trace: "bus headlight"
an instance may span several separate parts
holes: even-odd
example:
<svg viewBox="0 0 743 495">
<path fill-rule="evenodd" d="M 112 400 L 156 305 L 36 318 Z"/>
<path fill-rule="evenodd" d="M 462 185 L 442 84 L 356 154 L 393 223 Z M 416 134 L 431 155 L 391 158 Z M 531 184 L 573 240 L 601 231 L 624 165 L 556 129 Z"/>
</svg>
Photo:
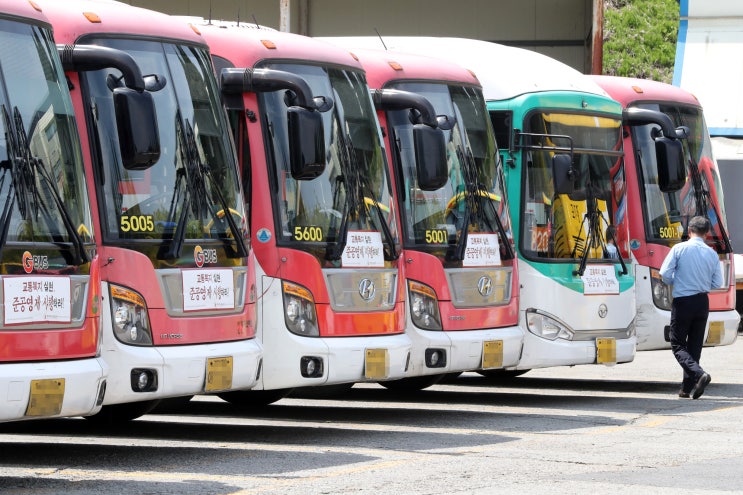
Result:
<svg viewBox="0 0 743 495">
<path fill-rule="evenodd" d="M 285 315 L 285 322 L 288 329 L 295 334 L 305 336 L 319 336 L 316 311 L 314 300 L 310 291 L 303 287 L 283 280 L 282 285 L 282 291 Z"/>
<path fill-rule="evenodd" d="M 653 300 L 656 307 L 663 310 L 670 311 L 672 304 L 672 291 L 670 286 L 664 282 L 658 270 L 654 269 L 650 269 L 651 281 L 651 288 Z"/>
<path fill-rule="evenodd" d="M 114 335 L 121 342 L 125 344 L 145 346 L 152 345 L 152 334 L 145 302 L 143 297 L 138 293 L 130 289 L 112 284 L 109 287 Z"/>
<path fill-rule="evenodd" d="M 414 324 L 418 327 L 427 330 L 443 330 L 440 316 L 438 302 L 435 291 L 430 286 L 414 281 L 408 280 L 408 289 L 410 304 L 411 318 Z"/>
<path fill-rule="evenodd" d="M 572 330 L 565 324 L 555 318 L 551 317 L 540 311 L 535 309 L 526 309 L 526 320 L 527 328 L 532 334 L 552 341 L 557 339 L 572 340 L 573 336 Z"/>
</svg>

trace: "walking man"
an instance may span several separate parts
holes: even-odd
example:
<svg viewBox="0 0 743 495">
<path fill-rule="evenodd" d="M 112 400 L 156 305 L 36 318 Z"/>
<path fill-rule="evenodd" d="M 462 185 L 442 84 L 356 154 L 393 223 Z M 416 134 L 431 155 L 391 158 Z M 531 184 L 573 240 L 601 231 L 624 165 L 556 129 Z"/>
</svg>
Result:
<svg viewBox="0 0 743 495">
<path fill-rule="evenodd" d="M 678 397 L 698 399 L 712 379 L 699 365 L 709 308 L 708 292 L 722 285 L 722 277 L 717 253 L 705 243 L 704 239 L 710 228 L 710 221 L 704 216 L 695 216 L 688 223 L 689 240 L 674 245 L 665 259 L 659 272 L 664 282 L 673 286 L 672 293 L 673 298 L 670 325 L 670 338 L 673 354 L 683 369 L 683 381 Z"/>
</svg>

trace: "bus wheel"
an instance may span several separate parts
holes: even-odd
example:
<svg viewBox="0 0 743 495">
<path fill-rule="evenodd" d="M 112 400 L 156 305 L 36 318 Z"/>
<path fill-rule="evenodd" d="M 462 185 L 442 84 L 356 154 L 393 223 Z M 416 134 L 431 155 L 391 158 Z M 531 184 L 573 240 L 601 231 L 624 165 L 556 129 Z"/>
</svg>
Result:
<svg viewBox="0 0 743 495">
<path fill-rule="evenodd" d="M 394 380 L 379 382 L 379 384 L 390 390 L 403 392 L 408 391 L 419 391 L 434 385 L 443 379 L 447 374 L 438 374 L 436 375 L 428 375 L 416 377 L 405 378 Z"/>
<path fill-rule="evenodd" d="M 527 369 L 519 370 L 495 369 L 497 370 L 481 370 L 477 371 L 477 373 L 487 378 L 498 381 L 506 381 L 511 380 L 526 373 L 531 370 Z"/>
<path fill-rule="evenodd" d="M 174 414 L 182 412 L 190 402 L 193 397 L 192 395 L 187 395 L 189 396 L 175 397 L 161 399 L 159 404 L 150 412 L 156 414 Z"/>
<path fill-rule="evenodd" d="M 235 406 L 247 408 L 263 407 L 271 404 L 289 395 L 292 389 L 275 389 L 277 390 L 233 391 L 220 393 L 216 395 L 223 400 Z"/>
<path fill-rule="evenodd" d="M 159 404 L 160 400 L 143 401 L 103 406 L 100 412 L 91 416 L 86 416 L 86 419 L 98 425 L 111 425 L 136 419 L 150 412 Z"/>
</svg>

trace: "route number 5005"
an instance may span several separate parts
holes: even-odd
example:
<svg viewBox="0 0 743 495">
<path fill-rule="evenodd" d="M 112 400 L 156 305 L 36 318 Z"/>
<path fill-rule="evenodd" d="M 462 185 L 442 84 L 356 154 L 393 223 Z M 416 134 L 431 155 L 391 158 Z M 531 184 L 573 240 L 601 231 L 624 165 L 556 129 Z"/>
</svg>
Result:
<svg viewBox="0 0 743 495">
<path fill-rule="evenodd" d="M 154 222 L 152 216 L 146 215 L 122 216 L 120 220 L 120 228 L 122 232 L 150 232 L 154 231 Z"/>
</svg>

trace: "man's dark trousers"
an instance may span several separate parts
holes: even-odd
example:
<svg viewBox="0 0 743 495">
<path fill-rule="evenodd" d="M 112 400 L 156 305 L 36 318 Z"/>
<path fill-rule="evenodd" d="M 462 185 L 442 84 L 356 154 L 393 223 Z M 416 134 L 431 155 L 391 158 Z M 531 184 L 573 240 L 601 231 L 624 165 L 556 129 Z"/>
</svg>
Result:
<svg viewBox="0 0 743 495">
<path fill-rule="evenodd" d="M 709 300 L 706 292 L 690 296 L 678 297 L 673 299 L 670 325 L 670 335 L 671 347 L 674 355 L 684 371 L 682 390 L 689 394 L 704 370 L 698 365 L 700 358 L 704 340 L 704 336 L 709 310 Z"/>
</svg>

